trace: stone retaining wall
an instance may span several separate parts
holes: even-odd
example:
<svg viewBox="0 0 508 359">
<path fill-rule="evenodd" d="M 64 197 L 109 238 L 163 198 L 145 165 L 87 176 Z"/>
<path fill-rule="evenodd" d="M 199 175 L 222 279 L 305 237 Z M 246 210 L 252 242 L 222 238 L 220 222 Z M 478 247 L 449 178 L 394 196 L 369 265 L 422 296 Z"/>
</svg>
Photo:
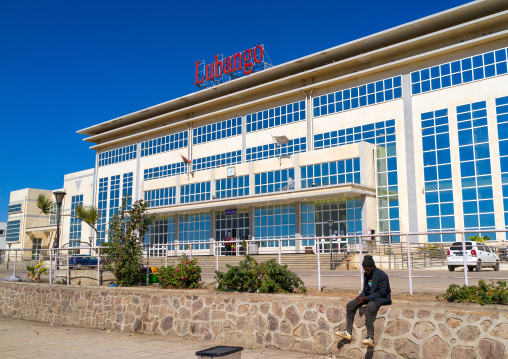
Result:
<svg viewBox="0 0 508 359">
<path fill-rule="evenodd" d="M 361 341 L 365 335 L 365 317 L 357 314 L 352 343 L 340 342 L 333 332 L 345 328 L 345 300 L 334 300 L 330 297 L 306 295 L 268 295 L 233 293 L 219 293 L 201 290 L 183 291 L 142 288 L 107 288 L 0 282 L 0 316 L 49 323 L 161 335 L 174 335 L 186 338 L 217 341 L 248 347 L 267 347 L 302 352 L 324 354 L 335 354 L 339 357 L 362 358 L 430 358 L 434 359 L 507 358 L 508 340 L 508 308 L 503 306 L 482 307 L 475 305 L 460 305 L 449 303 L 425 302 L 399 302 L 391 306 L 381 308 L 375 323 L 376 333 L 374 350 L 363 347 Z"/>
</svg>

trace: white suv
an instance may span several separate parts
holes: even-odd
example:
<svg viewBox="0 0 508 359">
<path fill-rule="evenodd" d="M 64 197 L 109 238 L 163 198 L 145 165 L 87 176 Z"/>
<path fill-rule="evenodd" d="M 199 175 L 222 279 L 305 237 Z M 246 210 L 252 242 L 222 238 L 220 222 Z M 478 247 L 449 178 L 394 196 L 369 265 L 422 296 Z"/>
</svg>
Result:
<svg viewBox="0 0 508 359">
<path fill-rule="evenodd" d="M 480 271 L 482 267 L 493 267 L 494 271 L 499 271 L 500 259 L 493 249 L 480 242 L 472 241 L 465 241 L 466 251 L 466 263 L 469 271 L 477 270 L 475 271 Z M 456 267 L 464 267 L 462 242 L 456 242 L 452 244 L 447 252 L 447 263 L 449 271 L 454 271 Z"/>
</svg>

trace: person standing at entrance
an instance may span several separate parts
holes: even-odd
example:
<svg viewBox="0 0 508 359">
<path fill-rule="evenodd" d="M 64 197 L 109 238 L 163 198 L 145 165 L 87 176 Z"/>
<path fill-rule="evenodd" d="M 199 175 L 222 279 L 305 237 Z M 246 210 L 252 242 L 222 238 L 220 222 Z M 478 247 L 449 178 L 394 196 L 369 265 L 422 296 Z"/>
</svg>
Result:
<svg viewBox="0 0 508 359">
<path fill-rule="evenodd" d="M 232 255 L 232 242 L 231 235 L 229 232 L 226 238 L 225 237 L 225 241 L 226 255 L 228 256 Z"/>
<path fill-rule="evenodd" d="M 366 309 L 365 315 L 366 321 L 367 336 L 362 343 L 372 348 L 374 345 L 374 323 L 380 306 L 392 304 L 391 297 L 391 291 L 388 277 L 386 273 L 380 269 L 376 268 L 374 260 L 371 255 L 366 255 L 362 263 L 364 271 L 364 286 L 363 290 L 359 296 L 351 301 L 346 305 L 347 315 L 347 322 L 346 329 L 340 332 L 335 332 L 335 334 L 347 340 L 351 340 L 353 327 L 354 317 L 358 309 L 365 305 Z"/>
</svg>

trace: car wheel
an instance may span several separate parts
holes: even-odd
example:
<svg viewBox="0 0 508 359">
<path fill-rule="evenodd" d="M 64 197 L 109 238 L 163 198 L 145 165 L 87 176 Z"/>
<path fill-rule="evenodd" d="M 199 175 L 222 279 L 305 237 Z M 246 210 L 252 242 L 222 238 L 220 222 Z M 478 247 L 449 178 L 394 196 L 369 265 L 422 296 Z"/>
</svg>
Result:
<svg viewBox="0 0 508 359">
<path fill-rule="evenodd" d="M 498 262 L 496 262 L 494 268 L 495 271 L 499 271 L 500 267 L 500 263 Z"/>
<path fill-rule="evenodd" d="M 450 271 L 454 271 L 455 270 L 455 266 L 449 265 L 448 266 L 448 270 Z"/>
<path fill-rule="evenodd" d="M 482 263 L 480 262 L 478 262 L 475 268 L 478 273 L 482 268 Z"/>
<path fill-rule="evenodd" d="M 476 266 L 468 266 L 468 271 L 474 271 L 475 267 Z"/>
<path fill-rule="evenodd" d="M 81 269 L 82 265 L 81 263 L 77 263 L 75 266 L 76 269 Z"/>
</svg>

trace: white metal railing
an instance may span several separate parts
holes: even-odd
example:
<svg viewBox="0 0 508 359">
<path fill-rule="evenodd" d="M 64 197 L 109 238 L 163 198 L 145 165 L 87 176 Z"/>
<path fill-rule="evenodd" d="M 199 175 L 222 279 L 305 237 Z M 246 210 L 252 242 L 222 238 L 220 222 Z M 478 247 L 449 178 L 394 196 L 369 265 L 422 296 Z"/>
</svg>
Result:
<svg viewBox="0 0 508 359">
<path fill-rule="evenodd" d="M 391 270 L 392 256 L 396 269 L 399 262 L 403 269 L 405 264 L 408 275 L 409 294 L 413 295 L 413 278 L 412 271 L 414 264 L 414 254 L 423 250 L 425 256 L 430 247 L 441 256 L 441 264 L 445 264 L 443 254 L 452 242 L 440 243 L 412 242 L 411 239 L 436 234 L 455 234 L 461 237 L 462 247 L 464 254 L 467 234 L 488 233 L 507 233 L 508 229 L 489 229 L 481 232 L 477 230 L 428 232 L 389 233 L 359 235 L 291 238 L 234 240 L 227 243 L 235 245 L 234 254 L 238 256 L 244 254 L 277 254 L 279 264 L 282 264 L 282 259 L 284 254 L 302 253 L 302 241 L 314 241 L 311 251 L 316 254 L 318 289 L 322 290 L 322 271 L 321 264 L 323 256 L 330 255 L 330 265 L 333 266 L 333 253 L 358 254 L 358 261 L 348 263 L 358 264 L 360 278 L 360 289 L 364 288 L 363 275 L 361 264 L 366 251 L 388 257 Z M 81 249 L 96 256 L 98 260 L 97 271 L 97 285 L 100 285 L 101 265 L 105 257 L 101 252 L 105 247 L 94 246 L 90 247 L 54 248 L 40 250 L 40 258 L 46 262 L 46 266 L 49 270 L 49 282 L 53 284 L 57 277 L 65 277 L 68 285 L 71 280 L 71 267 L 69 261 L 75 251 Z M 177 257 L 185 253 L 191 258 L 198 255 L 207 255 L 215 257 L 215 268 L 219 270 L 220 257 L 224 256 L 223 241 L 205 241 L 196 244 L 209 246 L 209 249 L 193 249 L 195 243 L 173 243 L 149 245 L 144 245 L 148 267 L 151 258 L 164 259 L 164 264 L 168 266 L 168 259 Z M 25 264 L 32 260 L 32 248 L 5 249 L 0 265 L 12 270 L 16 277 L 20 261 Z M 467 286 L 469 282 L 468 273 L 467 258 L 463 255 L 464 275 L 464 282 Z M 300 241 L 299 251 L 292 247 L 282 245 L 286 241 Z M 496 241 L 487 242 L 490 247 L 494 247 L 506 249 L 506 244 Z M 400 242 L 387 242 L 383 239 L 387 237 L 400 237 Z M 277 247 L 265 247 L 266 242 L 275 242 Z M 163 253 L 164 256 L 152 257 L 150 253 Z M 424 258 L 424 265 L 427 266 L 427 258 Z M 432 257 L 430 253 L 430 257 L 432 265 Z"/>
</svg>

